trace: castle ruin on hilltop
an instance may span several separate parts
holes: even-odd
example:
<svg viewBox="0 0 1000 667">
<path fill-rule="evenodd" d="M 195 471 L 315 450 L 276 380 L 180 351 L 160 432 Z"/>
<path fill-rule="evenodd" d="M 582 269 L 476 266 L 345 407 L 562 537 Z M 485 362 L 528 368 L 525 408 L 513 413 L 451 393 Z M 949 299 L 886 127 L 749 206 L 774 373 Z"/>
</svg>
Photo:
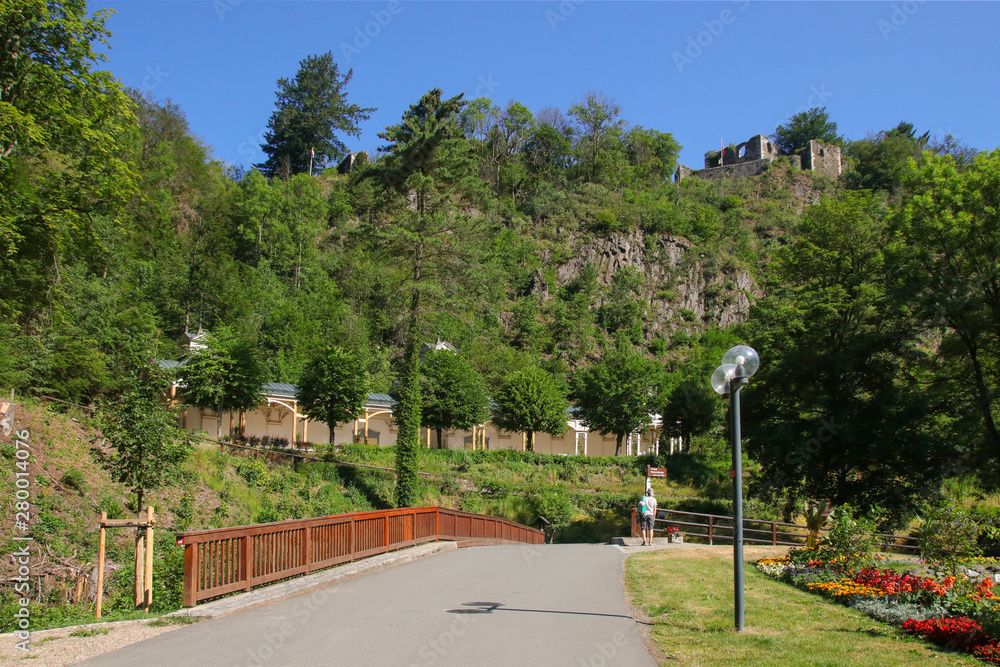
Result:
<svg viewBox="0 0 1000 667">
<path fill-rule="evenodd" d="M 685 178 L 693 176 L 708 180 L 716 180 L 751 176 L 761 173 L 767 169 L 773 161 L 781 157 L 778 147 L 768 137 L 758 134 L 747 141 L 736 146 L 726 147 L 721 157 L 718 152 L 706 155 L 704 168 L 697 171 L 680 164 L 675 174 L 675 182 L 679 182 Z M 808 147 L 793 156 L 784 156 L 792 160 L 794 166 L 835 178 L 839 177 L 842 172 L 841 147 L 830 144 L 823 144 L 811 139 Z"/>
</svg>

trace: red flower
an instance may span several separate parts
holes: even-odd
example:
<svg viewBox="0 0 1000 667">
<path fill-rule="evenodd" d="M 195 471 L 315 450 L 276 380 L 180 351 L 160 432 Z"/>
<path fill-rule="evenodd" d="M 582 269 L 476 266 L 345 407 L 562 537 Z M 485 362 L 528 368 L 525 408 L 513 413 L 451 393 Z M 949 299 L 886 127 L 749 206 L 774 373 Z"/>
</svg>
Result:
<svg viewBox="0 0 1000 667">
<path fill-rule="evenodd" d="M 983 631 L 982 627 L 975 621 L 966 617 L 959 617 L 955 618 L 935 618 L 919 621 L 912 619 L 907 619 L 903 625 L 904 630 L 918 635 L 922 635 L 937 644 L 950 644 L 966 650 L 985 644 L 990 639 Z"/>
</svg>

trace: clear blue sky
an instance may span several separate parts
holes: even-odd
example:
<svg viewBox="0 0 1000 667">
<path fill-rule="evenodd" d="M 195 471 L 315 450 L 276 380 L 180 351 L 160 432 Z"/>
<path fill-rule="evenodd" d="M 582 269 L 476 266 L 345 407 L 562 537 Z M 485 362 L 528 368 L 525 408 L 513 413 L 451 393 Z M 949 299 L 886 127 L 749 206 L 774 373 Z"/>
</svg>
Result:
<svg viewBox="0 0 1000 667">
<path fill-rule="evenodd" d="M 118 12 L 107 21 L 112 33 L 109 68 L 125 85 L 148 89 L 156 98 L 170 98 L 184 109 L 193 132 L 203 138 L 218 159 L 247 166 L 263 158 L 258 146 L 274 104 L 277 78 L 295 76 L 300 59 L 331 50 L 342 71 L 355 70 L 347 98 L 357 105 L 378 107 L 359 138 L 346 139 L 352 150 L 378 148 L 377 132 L 392 123 L 429 88 L 440 87 L 446 95 L 489 96 L 499 105 L 516 99 L 535 111 L 546 105 L 566 110 L 588 91 L 601 91 L 618 101 L 626 121 L 673 134 L 683 146 L 682 163 L 700 167 L 704 151 L 772 131 L 785 118 L 810 106 L 826 106 L 841 133 L 853 140 L 905 120 L 936 136 L 950 132 L 977 149 L 1000 147 L 1000 67 L 1000 3 L 982 2 L 601 2 L 596 0 L 553 2 L 375 2 L 247 0 L 91 0 L 91 9 L 106 7 Z"/>
</svg>

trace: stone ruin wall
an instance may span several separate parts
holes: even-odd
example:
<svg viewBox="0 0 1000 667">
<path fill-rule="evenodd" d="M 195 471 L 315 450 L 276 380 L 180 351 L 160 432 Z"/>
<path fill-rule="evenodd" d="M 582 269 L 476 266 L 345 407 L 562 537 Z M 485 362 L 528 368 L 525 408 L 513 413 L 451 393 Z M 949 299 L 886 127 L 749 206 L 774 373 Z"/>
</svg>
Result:
<svg viewBox="0 0 1000 667">
<path fill-rule="evenodd" d="M 685 178 L 696 176 L 705 180 L 716 180 L 754 176 L 766 170 L 775 159 L 781 157 L 778 147 L 766 136 L 757 134 L 748 141 L 733 147 L 726 147 L 723 151 L 723 165 L 719 166 L 719 155 L 705 156 L 705 169 L 695 170 L 680 164 L 675 174 L 675 182 L 679 182 Z M 822 174 L 837 179 L 842 171 L 842 159 L 840 146 L 822 144 L 812 139 L 808 147 L 796 155 L 786 156 L 792 161 L 792 166 Z"/>
</svg>

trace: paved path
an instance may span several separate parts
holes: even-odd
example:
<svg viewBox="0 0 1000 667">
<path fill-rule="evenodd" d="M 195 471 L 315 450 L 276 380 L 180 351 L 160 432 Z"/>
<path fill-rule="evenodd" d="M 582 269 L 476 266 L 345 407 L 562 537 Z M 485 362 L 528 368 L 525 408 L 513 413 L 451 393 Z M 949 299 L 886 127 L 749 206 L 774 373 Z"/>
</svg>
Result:
<svg viewBox="0 0 1000 667">
<path fill-rule="evenodd" d="M 656 667 L 643 642 L 638 623 L 632 618 L 624 600 L 622 575 L 625 550 L 609 545 L 527 545 L 460 549 L 379 572 L 308 594 L 221 619 L 207 620 L 79 664 L 91 666 L 225 665 L 270 666 L 340 665 L 385 667 L 419 665 L 462 666 L 591 666 Z"/>
</svg>

